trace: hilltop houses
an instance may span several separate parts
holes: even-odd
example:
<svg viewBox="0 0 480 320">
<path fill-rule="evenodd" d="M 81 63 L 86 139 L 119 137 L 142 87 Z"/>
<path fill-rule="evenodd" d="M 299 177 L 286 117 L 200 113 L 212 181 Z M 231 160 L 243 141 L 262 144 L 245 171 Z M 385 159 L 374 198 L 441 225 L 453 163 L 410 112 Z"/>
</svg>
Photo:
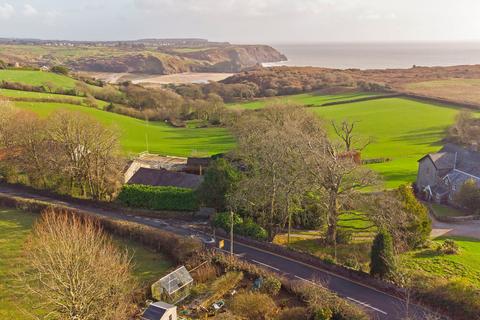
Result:
<svg viewBox="0 0 480 320">
<path fill-rule="evenodd" d="M 426 200 L 437 202 L 451 203 L 454 202 L 454 196 L 467 181 L 471 180 L 475 181 L 480 189 L 480 152 L 467 149 L 463 147 L 453 144 L 446 144 L 439 152 L 427 155 L 420 159 L 417 180 L 417 188 L 423 195 Z"/>
</svg>

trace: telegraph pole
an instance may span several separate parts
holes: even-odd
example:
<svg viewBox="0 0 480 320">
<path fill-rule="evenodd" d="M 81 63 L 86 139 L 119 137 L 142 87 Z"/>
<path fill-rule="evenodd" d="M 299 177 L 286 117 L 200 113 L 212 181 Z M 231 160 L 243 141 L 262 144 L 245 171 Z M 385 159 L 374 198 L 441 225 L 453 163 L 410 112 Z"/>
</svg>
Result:
<svg viewBox="0 0 480 320">
<path fill-rule="evenodd" d="M 234 215 L 233 211 L 230 211 L 231 220 L 230 233 L 230 253 L 232 257 L 234 254 L 234 248 L 233 244 L 234 240 Z"/>
</svg>

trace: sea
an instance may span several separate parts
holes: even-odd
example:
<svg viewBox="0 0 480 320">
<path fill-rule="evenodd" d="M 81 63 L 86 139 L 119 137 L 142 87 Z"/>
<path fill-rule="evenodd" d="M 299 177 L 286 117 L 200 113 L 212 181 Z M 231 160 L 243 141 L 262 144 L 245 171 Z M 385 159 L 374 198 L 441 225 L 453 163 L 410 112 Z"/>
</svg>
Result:
<svg viewBox="0 0 480 320">
<path fill-rule="evenodd" d="M 475 64 L 480 64 L 480 41 L 478 42 L 439 42 L 423 43 L 419 42 L 411 43 L 328 43 L 306 44 L 272 44 L 272 46 L 287 56 L 288 60 L 277 63 L 269 63 L 263 65 L 267 67 L 281 65 L 292 66 L 307 66 L 346 69 L 351 68 L 366 69 L 410 68 L 414 66 L 445 66 Z"/>
</svg>

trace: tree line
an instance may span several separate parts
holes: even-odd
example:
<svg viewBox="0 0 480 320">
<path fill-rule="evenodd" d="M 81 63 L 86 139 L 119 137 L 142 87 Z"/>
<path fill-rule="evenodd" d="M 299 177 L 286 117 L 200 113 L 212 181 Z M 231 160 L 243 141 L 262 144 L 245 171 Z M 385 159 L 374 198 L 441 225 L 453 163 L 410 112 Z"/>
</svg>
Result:
<svg viewBox="0 0 480 320">
<path fill-rule="evenodd" d="M 225 159 L 219 160 L 207 171 L 204 184 L 199 188 L 199 197 L 205 204 L 214 206 L 219 210 L 232 210 L 247 219 L 252 219 L 266 229 L 269 242 L 280 232 L 287 231 L 288 238 L 293 227 L 322 229 L 326 225 L 325 244 L 334 248 L 344 235 L 339 228 L 340 219 L 343 215 L 355 213 L 368 217 L 379 230 L 385 230 L 393 237 L 396 253 L 417 247 L 424 243 L 428 237 L 431 229 L 426 209 L 417 201 L 410 188 L 405 186 L 393 191 L 383 191 L 377 174 L 361 163 L 350 150 L 357 146 L 348 145 L 341 139 L 332 139 L 327 134 L 327 125 L 315 115 L 302 107 L 280 105 L 265 108 L 261 111 L 244 113 L 233 125 L 232 130 L 239 144 L 234 152 Z M 337 126 L 341 136 L 342 126 Z"/>
<path fill-rule="evenodd" d="M 82 113 L 62 110 L 54 112 L 45 118 L 41 118 L 35 113 L 14 108 L 4 101 L 0 107 L 0 149 L 3 156 L 0 163 L 0 178 L 10 182 L 15 182 L 27 184 L 37 188 L 48 189 L 63 194 L 91 198 L 97 200 L 110 200 L 116 193 L 122 182 L 122 171 L 125 164 L 120 154 L 119 141 L 119 135 L 114 129 L 106 127 L 94 119 Z"/>
</svg>

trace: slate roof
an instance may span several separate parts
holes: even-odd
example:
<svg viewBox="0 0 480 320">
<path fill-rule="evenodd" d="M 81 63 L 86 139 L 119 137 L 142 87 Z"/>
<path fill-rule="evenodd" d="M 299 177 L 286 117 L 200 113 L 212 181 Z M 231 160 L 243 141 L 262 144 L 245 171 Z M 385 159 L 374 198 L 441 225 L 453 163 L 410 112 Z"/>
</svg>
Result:
<svg viewBox="0 0 480 320">
<path fill-rule="evenodd" d="M 450 170 L 457 169 L 473 176 L 480 177 L 480 152 L 470 150 L 458 145 L 452 144 L 446 144 L 439 152 L 435 153 L 429 154 L 419 160 L 420 162 L 427 157 L 431 159 L 435 166 L 439 170 Z"/>
<path fill-rule="evenodd" d="M 197 175 L 180 172 L 174 172 L 163 169 L 140 168 L 130 179 L 127 184 L 138 184 L 154 186 L 169 186 L 183 188 L 195 189 L 200 186 L 203 181 L 203 177 Z"/>
<path fill-rule="evenodd" d="M 438 170 L 451 169 L 455 168 L 454 167 L 455 159 L 455 155 L 454 153 L 444 152 L 439 152 L 437 153 L 429 154 L 418 161 L 421 161 L 427 157 L 431 159 L 435 166 Z"/>
</svg>

